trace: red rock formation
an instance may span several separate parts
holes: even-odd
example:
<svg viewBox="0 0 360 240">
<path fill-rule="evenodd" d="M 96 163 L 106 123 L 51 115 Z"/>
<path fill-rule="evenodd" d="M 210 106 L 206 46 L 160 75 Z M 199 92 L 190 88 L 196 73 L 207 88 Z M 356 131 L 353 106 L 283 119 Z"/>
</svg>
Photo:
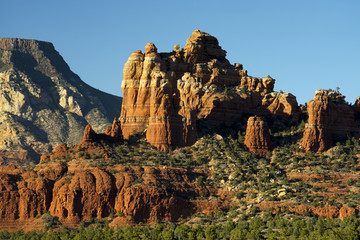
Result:
<svg viewBox="0 0 360 240">
<path fill-rule="evenodd" d="M 355 208 L 350 207 L 346 206 L 344 206 L 340 208 L 339 211 L 339 216 L 337 216 L 341 219 L 343 219 L 349 217 L 353 215 L 355 215 L 355 210 L 356 212 Z"/>
<path fill-rule="evenodd" d="M 305 128 L 302 146 L 306 152 L 321 152 L 333 146 L 334 140 L 345 139 L 353 134 L 356 130 L 355 118 L 353 109 L 349 105 L 345 103 L 344 99 L 345 97 L 338 92 L 329 90 L 324 90 L 318 89 L 315 94 L 315 99 L 308 102 L 307 107 L 309 118 Z"/>
<path fill-rule="evenodd" d="M 266 125 L 266 124 L 261 117 L 250 117 L 247 122 L 247 126 L 244 144 L 248 147 L 250 151 L 257 155 L 261 156 L 265 156 L 268 152 L 273 150 L 273 146 L 270 137 L 269 131 Z"/>
<path fill-rule="evenodd" d="M 296 202 L 290 201 L 268 201 L 266 202 L 262 202 L 256 205 L 261 211 L 265 211 L 271 208 L 273 209 L 272 213 L 275 214 L 283 208 L 287 209 L 291 212 L 296 213 L 301 215 L 305 215 L 307 213 L 312 213 L 318 216 L 329 218 L 336 218 L 343 219 L 351 216 L 356 214 L 356 209 L 346 206 L 340 206 L 342 207 L 336 206 L 326 205 L 322 207 L 318 207 L 307 205 L 299 204 L 301 205 L 296 205 Z"/>
<path fill-rule="evenodd" d="M 122 143 L 123 139 L 120 122 L 118 119 L 114 119 L 112 126 L 107 126 L 105 133 L 97 134 L 92 128 L 89 123 L 85 128 L 83 136 L 83 141 L 79 144 L 75 145 L 77 149 L 82 148 L 88 149 L 90 154 L 99 149 L 92 149 L 92 143 L 103 141 L 101 140 L 116 143 Z M 48 160 L 52 160 L 61 158 L 65 158 L 69 156 L 68 147 L 66 144 L 61 144 L 50 154 L 43 154 L 40 159 L 40 162 L 47 162 Z M 109 157 L 105 155 L 105 158 Z"/>
<path fill-rule="evenodd" d="M 120 123 L 118 119 L 114 119 L 113 124 L 112 126 L 108 126 L 105 132 L 106 133 L 97 134 L 92 128 L 90 124 L 88 124 L 85 128 L 83 138 L 83 143 L 88 143 L 95 142 L 103 140 L 120 142 L 124 140 L 123 139 Z"/>
<path fill-rule="evenodd" d="M 117 141 L 122 141 L 123 139 L 123 137 L 121 129 L 120 121 L 118 119 L 114 119 L 113 124 L 112 126 L 108 126 L 105 132 L 105 135 L 109 136 L 113 139 Z"/>
<path fill-rule="evenodd" d="M 0 198 L 0 220 L 12 220 L 16 219 L 23 220 L 34 218 L 38 215 L 44 213 L 49 208 L 51 200 L 52 181 L 41 177 L 39 178 L 36 173 L 32 172 L 18 171 L 18 173 L 14 172 L 14 169 L 9 168 L 9 169 L 4 168 L 0 173 L 0 187 L 1 191 Z"/>
<path fill-rule="evenodd" d="M 328 218 L 338 218 L 342 219 L 346 217 L 350 217 L 350 216 L 355 214 L 355 209 L 346 206 L 340 207 L 328 205 L 321 207 L 317 207 L 306 205 L 299 205 L 297 206 L 291 207 L 288 209 L 292 212 L 295 212 L 303 215 L 307 212 L 311 212 L 316 215 Z"/>
<path fill-rule="evenodd" d="M 97 140 L 97 135 L 93 129 L 92 128 L 90 124 L 88 124 L 85 128 L 83 138 L 83 142 L 93 142 Z"/>
<path fill-rule="evenodd" d="M 93 168 L 89 166 L 71 162 L 54 162 L 46 164 L 40 164 L 35 169 L 27 171 L 11 167 L 0 168 L 0 230 L 6 229 L 7 223 L 19 221 L 29 224 L 38 216 L 48 212 L 53 216 L 57 216 L 62 223 L 79 223 L 81 219 L 88 220 L 95 218 L 101 218 L 109 216 L 111 212 L 121 212 L 134 223 L 143 222 L 153 222 L 157 220 L 163 220 L 176 221 L 181 218 L 185 218 L 197 212 L 211 213 L 224 208 L 228 208 L 226 201 L 190 200 L 197 196 L 207 196 L 211 193 L 218 196 L 215 188 L 203 184 L 199 185 L 194 183 L 194 175 L 206 175 L 206 172 L 192 172 L 192 170 L 156 167 L 125 166 L 119 165 L 106 169 Z"/>
<path fill-rule="evenodd" d="M 270 93 L 265 95 L 263 99 L 262 100 L 262 106 L 265 107 L 271 113 L 282 115 L 290 115 L 298 111 L 298 105 L 296 99 L 296 97 L 290 93 L 283 93 L 283 94 L 276 92 L 272 92 Z"/>
<path fill-rule="evenodd" d="M 195 30 L 182 50 L 177 45 L 172 53 L 158 53 L 154 43 L 148 43 L 145 48 L 145 55 L 140 51 L 135 51 L 130 57 L 124 68 L 124 76 L 122 87 L 124 95 L 120 119 L 122 131 L 125 139 L 135 132 L 146 131 L 146 136 L 149 143 L 156 146 L 159 150 L 163 150 L 178 146 L 185 146 L 192 145 L 196 140 L 196 125 L 197 119 L 203 119 L 213 127 L 218 126 L 223 123 L 230 125 L 236 123 L 241 117 L 243 112 L 253 112 L 257 114 L 267 114 L 271 113 L 289 115 L 297 111 L 297 103 L 295 97 L 289 94 L 273 93 L 275 80 L 269 76 L 265 78 L 255 78 L 247 75 L 247 71 L 238 63 L 231 65 L 226 58 L 226 52 L 220 47 L 216 38 L 199 30 Z"/>
<path fill-rule="evenodd" d="M 190 38 L 188 38 L 186 44 L 184 48 L 184 61 L 187 63 L 197 63 L 208 62 L 212 60 L 212 59 L 216 59 L 222 62 L 227 62 L 226 57 L 226 51 L 222 50 L 216 38 L 204 32 L 198 31 L 200 30 L 195 30 Z"/>
</svg>

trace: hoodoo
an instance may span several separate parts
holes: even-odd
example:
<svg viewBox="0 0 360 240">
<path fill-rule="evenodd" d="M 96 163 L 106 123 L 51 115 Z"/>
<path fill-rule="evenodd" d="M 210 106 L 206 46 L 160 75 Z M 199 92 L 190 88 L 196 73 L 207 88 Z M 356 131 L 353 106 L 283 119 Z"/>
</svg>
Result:
<svg viewBox="0 0 360 240">
<path fill-rule="evenodd" d="M 192 145 L 196 140 L 196 123 L 198 119 L 202 119 L 211 127 L 217 127 L 223 124 L 230 126 L 238 121 L 245 111 L 259 115 L 268 114 L 290 115 L 298 110 L 298 105 L 295 97 L 290 94 L 273 92 L 275 80 L 269 76 L 262 78 L 249 77 L 241 64 L 236 63 L 232 65 L 226 58 L 226 51 L 221 48 L 216 38 L 204 32 L 195 30 L 183 49 L 176 45 L 174 51 L 167 53 L 158 53 L 154 43 L 148 43 L 145 47 L 145 55 L 140 51 L 133 52 L 124 67 L 122 87 L 124 95 L 120 119 L 124 138 L 128 137 L 135 132 L 146 131 L 146 137 L 148 142 L 161 150 L 171 149 L 172 147 Z"/>
<path fill-rule="evenodd" d="M 247 122 L 247 126 L 245 138 L 245 145 L 248 147 L 249 151 L 250 151 L 257 155 L 262 156 L 266 156 L 266 155 L 269 151 L 273 150 L 273 145 L 270 139 L 270 136 L 269 131 L 266 124 L 261 117 L 260 117 L 254 116 L 256 117 L 250 117 Z"/>
<path fill-rule="evenodd" d="M 345 97 L 337 91 L 319 89 L 315 92 L 315 96 L 314 100 L 310 100 L 307 105 L 307 109 L 309 117 L 308 122 L 306 125 L 302 145 L 303 149 L 307 152 L 321 152 L 333 146 L 335 141 L 342 140 L 354 135 L 359 130 L 356 126 L 354 112 L 353 108 L 344 101 Z"/>
</svg>

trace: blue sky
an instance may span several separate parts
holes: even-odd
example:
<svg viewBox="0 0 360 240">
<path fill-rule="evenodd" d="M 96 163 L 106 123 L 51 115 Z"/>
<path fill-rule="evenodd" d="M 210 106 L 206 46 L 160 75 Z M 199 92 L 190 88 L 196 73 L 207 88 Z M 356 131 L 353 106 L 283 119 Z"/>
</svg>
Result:
<svg viewBox="0 0 360 240">
<path fill-rule="evenodd" d="M 73 71 L 79 75 L 86 83 L 103 91 L 122 96 L 121 85 L 123 67 L 129 56 L 134 50 L 143 50 L 147 42 L 154 42 L 160 52 L 172 51 L 175 44 L 185 45 L 187 39 L 196 28 L 217 37 L 222 48 L 228 52 L 228 58 L 231 63 L 242 63 L 250 75 L 257 77 L 271 76 L 276 79 L 275 90 L 294 93 L 300 105 L 314 98 L 316 88 L 334 89 L 338 86 L 348 102 L 354 102 L 356 96 L 360 96 L 360 79 L 358 71 L 360 67 L 360 1 L 305 0 L 299 1 L 282 0 L 214 1 L 210 0 L 174 1 L 169 0 L 145 1 L 138 0 L 128 1 L 82 1 L 9 0 L 2 2 L 0 37 L 13 37 L 43 40 L 52 42 Z"/>
</svg>

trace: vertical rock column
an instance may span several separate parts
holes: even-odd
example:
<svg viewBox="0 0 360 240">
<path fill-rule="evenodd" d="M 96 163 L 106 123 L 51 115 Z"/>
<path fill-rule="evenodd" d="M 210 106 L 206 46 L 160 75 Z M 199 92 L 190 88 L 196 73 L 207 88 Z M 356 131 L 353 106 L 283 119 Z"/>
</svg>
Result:
<svg viewBox="0 0 360 240">
<path fill-rule="evenodd" d="M 158 72 L 153 72 L 152 75 L 151 86 L 150 107 L 150 111 L 149 126 L 146 133 L 146 137 L 148 142 L 159 150 L 163 151 L 169 149 L 172 144 L 172 122 L 174 118 L 173 113 L 172 86 L 167 77 L 165 73 L 160 71 Z"/>
<path fill-rule="evenodd" d="M 333 146 L 335 140 L 342 140 L 351 136 L 356 129 L 355 124 L 354 110 L 344 101 L 345 97 L 338 92 L 330 90 L 325 90 L 319 89 L 315 92 L 315 96 L 314 100 L 310 100 L 307 107 L 309 118 L 304 131 L 302 146 L 306 152 L 322 152 Z"/>
<path fill-rule="evenodd" d="M 249 152 L 250 151 L 259 156 L 265 157 L 268 152 L 273 150 L 273 146 L 270 137 L 269 131 L 266 125 L 266 124 L 261 117 L 254 116 L 249 118 L 247 122 L 247 126 L 245 138 L 245 145 L 249 148 Z"/>
<path fill-rule="evenodd" d="M 123 96 L 122 109 L 120 119 L 123 135 L 125 139 L 135 132 L 138 132 L 143 130 L 147 124 L 148 119 L 149 115 L 149 107 L 145 99 L 139 99 L 139 91 L 143 91 L 143 89 L 139 90 L 140 86 L 140 81 L 143 72 L 144 56 L 141 51 L 136 51 L 132 53 L 124 67 L 123 76 L 122 86 L 123 92 Z"/>
<path fill-rule="evenodd" d="M 307 105 L 307 109 L 309 117 L 308 122 L 305 127 L 302 145 L 303 149 L 307 152 L 321 152 L 329 148 L 332 144 L 332 139 L 329 128 L 329 123 L 331 120 L 331 114 L 334 110 L 332 106 L 329 106 L 329 100 L 327 92 L 319 90 L 315 91 L 315 96 L 314 100 L 310 100 Z"/>
</svg>

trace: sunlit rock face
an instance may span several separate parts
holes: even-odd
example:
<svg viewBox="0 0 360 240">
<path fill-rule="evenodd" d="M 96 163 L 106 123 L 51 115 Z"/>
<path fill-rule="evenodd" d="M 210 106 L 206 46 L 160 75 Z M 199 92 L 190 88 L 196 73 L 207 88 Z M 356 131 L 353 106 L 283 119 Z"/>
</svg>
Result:
<svg viewBox="0 0 360 240">
<path fill-rule="evenodd" d="M 56 161 L 39 164 L 34 168 L 27 170 L 13 166 L 0 167 L 0 230 L 20 230 L 24 224 L 31 228 L 36 228 L 36 219 L 46 213 L 50 214 L 65 224 L 79 224 L 81 220 L 88 221 L 95 218 L 101 219 L 109 217 L 115 212 L 124 214 L 127 225 L 141 222 L 153 224 L 157 221 L 177 221 L 188 217 L 196 213 L 208 214 L 217 211 L 229 208 L 229 201 L 223 201 L 225 191 L 219 191 L 211 185 L 196 184 L 194 176 L 201 175 L 205 176 L 206 172 L 200 170 L 196 172 L 186 169 L 165 167 L 141 166 L 127 166 L 123 165 L 111 166 L 111 170 L 79 163 L 78 159 L 70 162 Z M 222 200 L 204 200 L 192 199 L 187 196 L 206 196 L 211 194 Z M 141 178 L 146 175 L 142 183 L 135 183 L 136 180 Z M 116 218 L 112 223 L 117 225 Z"/>
<path fill-rule="evenodd" d="M 275 80 L 269 76 L 262 78 L 249 77 L 241 64 L 231 64 L 226 58 L 226 51 L 221 48 L 216 38 L 204 32 L 195 30 L 182 49 L 177 44 L 172 52 L 166 53 L 158 53 L 154 43 L 148 43 L 145 47 L 145 53 L 138 51 L 133 52 L 125 65 L 122 86 L 124 95 L 120 120 L 124 138 L 128 138 L 132 133 L 145 131 L 148 142 L 161 150 L 166 150 L 175 147 L 192 145 L 196 140 L 196 124 L 199 119 L 203 120 L 211 127 L 216 127 L 222 124 L 229 126 L 239 121 L 244 112 L 252 112 L 258 115 L 267 114 L 291 115 L 298 110 L 298 105 L 295 97 L 290 94 L 273 92 Z"/>
<path fill-rule="evenodd" d="M 265 157 L 268 152 L 269 152 L 273 150 L 273 145 L 270 139 L 269 129 L 264 121 L 261 117 L 253 116 L 248 119 L 246 132 L 244 144 L 248 147 L 249 151 L 259 156 Z"/>
<path fill-rule="evenodd" d="M 309 118 L 304 131 L 302 147 L 307 152 L 321 152 L 333 146 L 336 141 L 345 139 L 349 137 L 358 135 L 359 129 L 355 121 L 354 108 L 344 101 L 345 97 L 337 91 L 318 89 L 315 93 L 315 98 L 307 103 L 307 109 Z"/>
<path fill-rule="evenodd" d="M 75 74 L 71 71 L 69 67 L 51 43 L 42 41 L 11 38 L 0 38 L 0 163 L 5 164 L 10 161 L 20 162 L 24 163 L 38 161 L 40 154 L 48 152 L 54 147 L 62 143 L 73 144 L 81 141 L 84 128 L 87 124 L 91 124 L 96 131 L 103 131 L 120 112 L 121 98 L 97 90 L 87 85 Z"/>
</svg>

